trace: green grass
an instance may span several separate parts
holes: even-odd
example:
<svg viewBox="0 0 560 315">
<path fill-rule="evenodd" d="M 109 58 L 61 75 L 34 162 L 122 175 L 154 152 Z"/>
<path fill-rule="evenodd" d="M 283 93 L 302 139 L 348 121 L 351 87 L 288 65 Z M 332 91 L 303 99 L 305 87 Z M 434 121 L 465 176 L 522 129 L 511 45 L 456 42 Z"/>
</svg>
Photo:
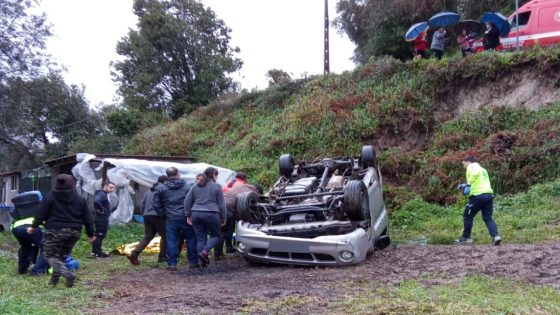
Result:
<svg viewBox="0 0 560 315">
<path fill-rule="evenodd" d="M 532 285 L 501 278 L 494 279 L 483 276 L 470 276 L 455 284 L 431 286 L 422 284 L 421 281 L 409 280 L 404 281 L 394 287 L 388 287 L 372 281 L 362 281 L 358 284 L 352 283 L 346 285 L 353 294 L 348 294 L 343 302 L 332 305 L 333 313 L 372 314 L 556 314 L 560 313 L 560 292 L 551 288 Z"/>
<path fill-rule="evenodd" d="M 497 223 L 500 234 L 506 243 L 532 243 L 560 239 L 560 179 L 553 182 L 533 186 L 530 190 L 511 196 L 499 196 L 495 199 L 494 208 L 494 219 Z M 446 207 L 428 203 L 420 199 L 415 199 L 406 203 L 398 210 L 391 214 L 390 222 L 392 238 L 398 242 L 403 242 L 425 238 L 431 244 L 452 244 L 454 239 L 458 238 L 461 234 L 463 226 L 463 208 L 466 203 L 466 199 L 462 199 L 455 205 Z M 472 236 L 476 243 L 490 243 L 490 237 L 479 213 L 475 219 Z"/>
<path fill-rule="evenodd" d="M 80 269 L 76 272 L 79 279 L 74 288 L 70 289 L 65 288 L 63 282 L 53 289 L 48 286 L 48 276 L 33 277 L 17 275 L 17 260 L 6 255 L 0 256 L 0 314 L 79 314 L 81 309 L 87 307 L 102 306 L 105 302 L 98 297 L 111 296 L 111 289 L 101 289 L 94 284 L 97 281 L 106 279 L 117 273 L 132 269 L 125 256 L 116 256 L 106 259 L 90 259 L 91 245 L 84 236 L 74 248 L 73 257 L 80 260 Z M 119 245 L 139 241 L 143 235 L 143 226 L 138 224 L 129 224 L 125 226 L 111 226 L 104 244 L 104 250 L 109 251 Z M 18 247 L 17 242 L 10 232 L 0 233 L 0 249 L 15 254 Z M 134 269 L 143 269 L 156 264 L 157 255 L 142 254 L 143 264 Z"/>
</svg>

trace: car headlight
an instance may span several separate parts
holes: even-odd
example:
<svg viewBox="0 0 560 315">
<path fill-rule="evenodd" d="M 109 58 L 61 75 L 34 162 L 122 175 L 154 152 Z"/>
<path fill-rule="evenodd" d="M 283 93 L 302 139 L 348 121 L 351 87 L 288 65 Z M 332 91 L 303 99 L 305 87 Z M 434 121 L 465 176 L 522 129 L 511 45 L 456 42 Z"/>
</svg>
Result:
<svg viewBox="0 0 560 315">
<path fill-rule="evenodd" d="M 354 257 L 354 256 L 353 252 L 346 250 L 344 250 L 340 252 L 340 258 L 344 261 L 351 261 Z"/>
<path fill-rule="evenodd" d="M 240 242 L 237 244 L 238 249 L 241 251 L 245 251 L 246 247 L 244 243 Z"/>
</svg>

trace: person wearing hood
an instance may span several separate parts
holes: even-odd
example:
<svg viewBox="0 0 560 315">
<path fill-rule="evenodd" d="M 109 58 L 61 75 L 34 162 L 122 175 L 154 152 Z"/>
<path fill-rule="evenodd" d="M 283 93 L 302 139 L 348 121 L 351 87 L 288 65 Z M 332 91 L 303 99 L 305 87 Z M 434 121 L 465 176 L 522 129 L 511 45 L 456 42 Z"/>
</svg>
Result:
<svg viewBox="0 0 560 315">
<path fill-rule="evenodd" d="M 155 237 L 156 233 L 160 235 L 160 244 L 158 262 L 167 262 L 166 247 L 165 218 L 155 210 L 153 203 L 153 198 L 157 189 L 161 189 L 161 186 L 168 180 L 166 175 L 159 176 L 157 181 L 144 195 L 141 208 L 144 221 L 144 237 L 128 257 L 131 264 L 135 265 L 139 265 L 139 260 L 138 258 L 140 254 L 152 240 Z"/>
<path fill-rule="evenodd" d="M 153 199 L 153 207 L 158 214 L 164 216 L 166 221 L 167 258 L 168 270 L 172 271 L 176 271 L 179 257 L 179 239 L 184 236 L 186 240 L 187 250 L 187 255 L 190 269 L 199 267 L 196 251 L 197 240 L 193 228 L 186 223 L 183 203 L 191 187 L 185 181 L 181 179 L 178 169 L 174 167 L 170 167 L 165 171 L 168 178 L 165 184 L 161 185 L 161 189 L 156 190 Z"/>
<path fill-rule="evenodd" d="M 210 262 L 208 253 L 220 243 L 221 235 L 221 226 L 225 225 L 227 213 L 222 187 L 216 183 L 218 171 L 215 167 L 208 167 L 204 172 L 205 177 L 192 187 L 184 201 L 185 216 L 187 217 L 187 223 L 193 226 L 197 240 L 197 252 L 202 267 L 206 267 Z"/>
<path fill-rule="evenodd" d="M 108 258 L 110 255 L 102 251 L 102 243 L 107 233 L 109 225 L 109 218 L 112 212 L 112 208 L 109 197 L 108 195 L 115 190 L 115 185 L 110 182 L 106 182 L 102 185 L 102 189 L 95 192 L 94 202 L 95 216 L 94 222 L 95 224 L 95 232 L 96 240 L 92 244 L 92 251 L 91 256 L 94 258 Z"/>
<path fill-rule="evenodd" d="M 85 199 L 79 195 L 75 189 L 76 183 L 73 175 L 61 174 L 56 177 L 55 189 L 42 200 L 37 214 L 31 225 L 27 230 L 28 234 L 33 234 L 41 224 L 46 228 L 43 239 L 43 245 L 46 258 L 53 271 L 49 284 L 53 286 L 57 285 L 62 275 L 65 278 L 67 287 L 73 287 L 76 278 L 75 274 L 66 267 L 66 259 L 81 236 L 82 226 L 85 226 L 87 236 L 91 243 L 95 240 L 93 225 L 93 221 Z"/>
</svg>

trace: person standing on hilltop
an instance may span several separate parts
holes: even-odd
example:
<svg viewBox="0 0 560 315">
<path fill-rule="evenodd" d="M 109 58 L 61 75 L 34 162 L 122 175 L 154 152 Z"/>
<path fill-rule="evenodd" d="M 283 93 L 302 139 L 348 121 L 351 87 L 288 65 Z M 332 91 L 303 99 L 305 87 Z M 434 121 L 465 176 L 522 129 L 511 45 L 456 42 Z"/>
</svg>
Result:
<svg viewBox="0 0 560 315">
<path fill-rule="evenodd" d="M 426 39 L 427 34 L 424 30 L 414 41 L 414 53 L 415 59 L 420 59 L 425 58 L 425 53 L 428 48 L 429 43 Z"/>
<path fill-rule="evenodd" d="M 460 184 L 457 189 L 463 189 L 465 195 L 468 195 L 468 202 L 464 210 L 463 219 L 464 217 L 464 228 L 462 237 L 454 242 L 458 245 L 465 244 L 472 244 L 471 233 L 474 218 L 479 211 L 481 211 L 483 220 L 487 227 L 492 240 L 492 245 L 500 245 L 502 240 L 498 233 L 497 226 L 492 217 L 493 213 L 493 194 L 488 173 L 478 162 L 474 157 L 469 155 L 462 159 L 462 163 L 466 171 L 467 184 Z"/>
<path fill-rule="evenodd" d="M 444 27 L 439 27 L 434 33 L 432 38 L 431 49 L 438 60 L 439 60 L 443 57 L 445 44 L 445 36 L 446 32 Z"/>
<path fill-rule="evenodd" d="M 486 29 L 487 28 L 484 34 L 483 41 L 483 45 L 486 51 L 487 50 L 494 50 L 500 45 L 500 41 L 499 36 L 500 33 L 496 26 L 492 23 L 487 21 L 486 25 Z"/>
</svg>

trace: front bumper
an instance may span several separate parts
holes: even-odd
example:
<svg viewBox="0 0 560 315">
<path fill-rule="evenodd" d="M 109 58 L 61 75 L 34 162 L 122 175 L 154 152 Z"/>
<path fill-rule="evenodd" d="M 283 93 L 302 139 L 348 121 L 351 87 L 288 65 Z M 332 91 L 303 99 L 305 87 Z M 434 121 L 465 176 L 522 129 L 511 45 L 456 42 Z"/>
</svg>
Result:
<svg viewBox="0 0 560 315">
<path fill-rule="evenodd" d="M 252 261 L 277 263 L 297 265 L 327 265 L 336 266 L 357 264 L 365 260 L 368 252 L 373 249 L 372 242 L 369 240 L 367 231 L 362 228 L 358 228 L 350 233 L 339 235 L 320 236 L 311 239 L 280 236 L 271 236 L 257 230 L 255 227 L 248 223 L 241 221 L 237 223 L 236 235 L 236 239 L 238 251 L 244 256 Z"/>
</svg>

